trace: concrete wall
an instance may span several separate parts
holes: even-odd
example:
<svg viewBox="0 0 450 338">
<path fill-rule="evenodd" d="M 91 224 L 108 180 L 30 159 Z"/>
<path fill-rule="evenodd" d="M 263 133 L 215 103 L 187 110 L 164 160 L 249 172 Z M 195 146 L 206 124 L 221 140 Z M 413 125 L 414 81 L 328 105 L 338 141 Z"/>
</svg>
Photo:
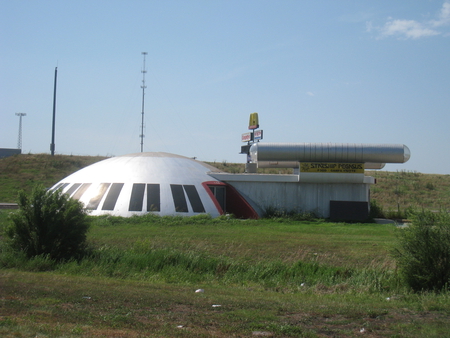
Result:
<svg viewBox="0 0 450 338">
<path fill-rule="evenodd" d="M 258 214 L 262 215 L 267 208 L 277 208 L 288 211 L 307 212 L 311 212 L 320 217 L 328 218 L 330 215 L 330 201 L 334 200 L 341 201 L 354 201 L 369 202 L 369 196 L 370 184 L 364 183 L 355 184 L 349 183 L 326 183 L 276 182 L 235 182 L 226 182 L 231 185 L 254 207 Z"/>
</svg>

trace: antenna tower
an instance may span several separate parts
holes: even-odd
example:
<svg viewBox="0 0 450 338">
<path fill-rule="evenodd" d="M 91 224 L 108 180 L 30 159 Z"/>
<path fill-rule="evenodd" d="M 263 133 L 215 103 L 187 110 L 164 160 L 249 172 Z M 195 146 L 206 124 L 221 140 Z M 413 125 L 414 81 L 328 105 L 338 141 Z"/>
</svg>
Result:
<svg viewBox="0 0 450 338">
<path fill-rule="evenodd" d="M 18 140 L 18 144 L 17 146 L 21 151 L 22 147 L 22 117 L 27 115 L 25 114 L 27 113 L 15 113 L 16 116 L 19 116 L 19 127 Z"/>
<path fill-rule="evenodd" d="M 141 132 L 140 136 L 141 140 L 140 146 L 141 144 L 141 152 L 143 152 L 143 140 L 145 136 L 144 133 L 144 107 L 145 87 L 146 89 L 145 80 L 145 75 L 147 71 L 146 71 L 145 67 L 146 55 L 149 53 L 145 52 L 142 52 L 143 58 L 143 67 L 142 71 L 141 71 L 143 75 L 142 84 L 141 89 L 142 87 L 142 103 L 141 122 Z"/>
</svg>

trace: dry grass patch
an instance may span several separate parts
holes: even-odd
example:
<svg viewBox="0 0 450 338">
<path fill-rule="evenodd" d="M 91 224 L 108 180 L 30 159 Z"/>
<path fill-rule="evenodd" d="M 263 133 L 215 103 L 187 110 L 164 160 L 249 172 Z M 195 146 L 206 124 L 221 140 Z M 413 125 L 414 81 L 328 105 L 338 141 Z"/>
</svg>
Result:
<svg viewBox="0 0 450 338">
<path fill-rule="evenodd" d="M 310 290 L 293 294 L 238 287 L 204 286 L 205 293 L 194 293 L 195 287 L 187 286 L 56 275 L 49 273 L 28 273 L 8 271 L 1 271 L 2 292 L 0 314 L 0 336 L 5 337 L 161 337 L 251 337 L 253 332 L 264 332 L 275 337 L 352 337 L 360 335 L 371 337 L 407 336 L 412 337 L 432 337 L 445 336 L 450 327 L 447 320 L 450 309 L 448 296 L 421 296 L 405 294 L 389 301 L 384 295 L 357 294 Z"/>
</svg>

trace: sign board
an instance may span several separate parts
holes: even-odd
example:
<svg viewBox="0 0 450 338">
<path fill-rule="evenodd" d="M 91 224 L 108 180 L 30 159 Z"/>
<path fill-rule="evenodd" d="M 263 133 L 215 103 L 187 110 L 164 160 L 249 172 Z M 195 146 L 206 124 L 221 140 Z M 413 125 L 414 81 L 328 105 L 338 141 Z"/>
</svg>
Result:
<svg viewBox="0 0 450 338">
<path fill-rule="evenodd" d="M 259 124 L 258 113 L 255 112 L 250 114 L 249 125 L 248 129 L 252 130 L 255 129 L 259 128 Z"/>
<path fill-rule="evenodd" d="M 364 173 L 364 163 L 336 163 L 314 162 L 301 162 L 300 165 L 300 172 L 309 173 Z"/>
<path fill-rule="evenodd" d="M 263 130 L 256 130 L 252 133 L 254 133 L 254 140 L 261 140 L 263 137 Z"/>
<path fill-rule="evenodd" d="M 251 146 L 249 145 L 243 145 L 245 146 L 241 146 L 241 150 L 240 154 L 249 154 L 249 151 Z"/>
<path fill-rule="evenodd" d="M 253 141 L 252 137 L 252 133 L 250 132 L 242 134 L 241 139 L 242 142 L 248 142 Z"/>
</svg>

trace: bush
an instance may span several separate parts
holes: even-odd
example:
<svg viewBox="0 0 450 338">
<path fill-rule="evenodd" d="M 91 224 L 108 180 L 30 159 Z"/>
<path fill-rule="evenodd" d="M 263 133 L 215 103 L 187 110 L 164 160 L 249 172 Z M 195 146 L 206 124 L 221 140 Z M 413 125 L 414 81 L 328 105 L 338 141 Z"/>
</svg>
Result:
<svg viewBox="0 0 450 338">
<path fill-rule="evenodd" d="M 19 211 L 10 215 L 12 223 L 5 232 L 13 249 L 21 251 L 29 258 L 40 256 L 46 256 L 50 259 L 57 260 L 66 260 L 74 258 L 79 258 L 84 252 L 86 248 L 86 236 L 89 226 L 88 219 L 81 202 L 70 198 L 59 190 L 54 192 L 46 190 L 41 186 L 34 187 L 29 198 L 24 191 L 20 191 L 18 198 Z"/>
<path fill-rule="evenodd" d="M 370 203 L 370 212 L 369 217 L 373 219 L 374 218 L 385 218 L 385 213 L 382 206 L 375 200 L 371 200 Z"/>
<path fill-rule="evenodd" d="M 266 207 L 263 213 L 263 218 L 281 221 L 283 220 L 288 221 L 317 221 L 318 219 L 314 213 L 310 212 L 306 212 L 295 210 L 288 210 L 284 208 L 270 207 Z"/>
<path fill-rule="evenodd" d="M 400 272 L 408 285 L 415 291 L 440 291 L 449 287 L 450 275 L 450 215 L 446 212 L 435 213 L 430 211 L 410 212 L 409 217 L 412 221 L 412 225 L 400 230 L 399 244 L 394 252 Z"/>
</svg>

